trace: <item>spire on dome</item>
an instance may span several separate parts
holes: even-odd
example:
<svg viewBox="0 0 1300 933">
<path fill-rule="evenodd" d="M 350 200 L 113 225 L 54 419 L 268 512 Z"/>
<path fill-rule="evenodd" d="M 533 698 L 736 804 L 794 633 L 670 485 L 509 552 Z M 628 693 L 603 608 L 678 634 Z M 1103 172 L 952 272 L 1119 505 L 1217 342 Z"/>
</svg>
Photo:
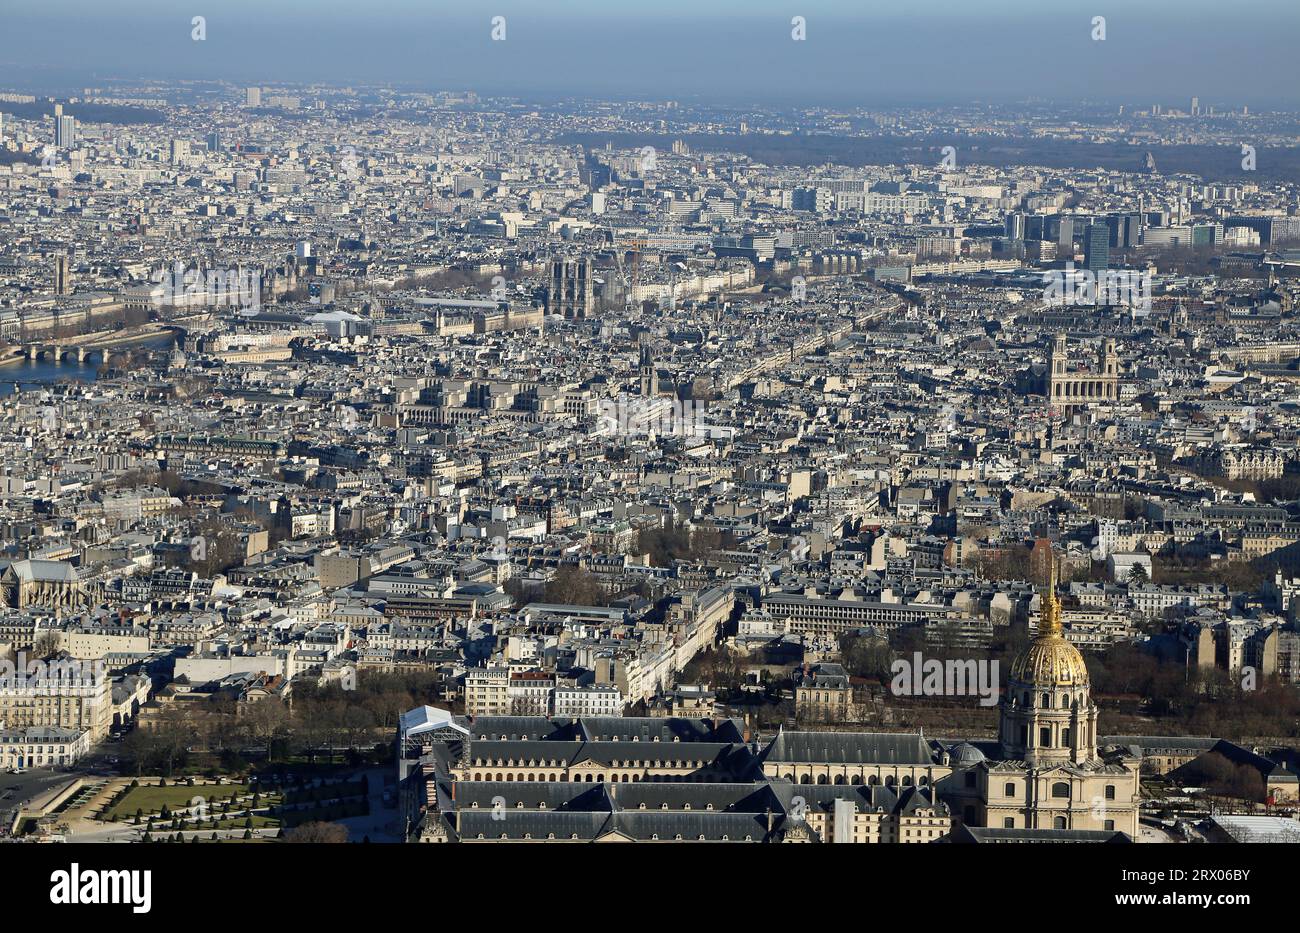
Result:
<svg viewBox="0 0 1300 933">
<path fill-rule="evenodd" d="M 1061 605 L 1056 593 L 1057 575 L 1054 556 L 1049 562 L 1049 579 L 1043 600 L 1039 630 L 1040 636 L 1053 637 L 1061 637 L 1063 630 L 1061 618 Z"/>
</svg>

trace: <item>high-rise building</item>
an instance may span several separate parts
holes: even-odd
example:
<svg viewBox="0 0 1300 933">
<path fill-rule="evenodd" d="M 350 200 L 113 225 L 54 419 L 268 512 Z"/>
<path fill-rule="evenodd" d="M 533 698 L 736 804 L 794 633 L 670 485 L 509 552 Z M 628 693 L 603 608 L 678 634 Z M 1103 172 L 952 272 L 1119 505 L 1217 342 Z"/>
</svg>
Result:
<svg viewBox="0 0 1300 933">
<path fill-rule="evenodd" d="M 1199 98 L 1194 95 L 1191 99 L 1191 106 L 1190 111 L 1193 116 L 1199 115 L 1200 108 L 1199 107 Z"/>
<path fill-rule="evenodd" d="M 219 152 L 222 148 L 222 139 L 219 131 L 215 130 L 207 135 L 206 139 L 207 147 L 210 152 Z"/>
<path fill-rule="evenodd" d="M 1084 267 L 1090 271 L 1097 272 L 1108 270 L 1109 260 L 1110 229 L 1108 224 L 1094 223 L 1087 225 L 1084 229 L 1083 241 L 1084 247 Z"/>
<path fill-rule="evenodd" d="M 261 107 L 261 87 L 250 87 L 246 89 L 246 106 L 251 107 Z"/>
<path fill-rule="evenodd" d="M 60 114 L 56 116 L 55 129 L 55 143 L 58 148 L 70 148 L 76 142 L 76 121 L 74 116 Z"/>
<path fill-rule="evenodd" d="M 1015 241 L 1023 241 L 1026 237 L 1026 216 L 1019 212 L 1008 214 L 1005 220 L 1005 234 L 1008 239 Z"/>
<path fill-rule="evenodd" d="M 1122 251 L 1136 247 L 1140 242 L 1141 215 L 1137 213 L 1110 214 L 1106 221 L 1109 229 L 1109 245 L 1111 249 Z"/>
<path fill-rule="evenodd" d="M 188 140 L 173 139 L 170 143 L 170 161 L 172 165 L 177 165 L 182 163 L 190 156 L 190 145 Z"/>
</svg>

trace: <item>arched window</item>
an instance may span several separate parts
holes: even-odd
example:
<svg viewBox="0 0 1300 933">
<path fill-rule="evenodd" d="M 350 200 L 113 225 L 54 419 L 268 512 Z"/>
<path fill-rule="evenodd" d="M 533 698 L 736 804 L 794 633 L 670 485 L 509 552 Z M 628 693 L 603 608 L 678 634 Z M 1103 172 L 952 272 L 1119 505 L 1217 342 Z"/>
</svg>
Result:
<svg viewBox="0 0 1300 933">
<path fill-rule="evenodd" d="M 1039 743 L 1040 747 L 1051 747 L 1051 740 L 1050 727 L 1041 727 L 1040 732 Z"/>
<path fill-rule="evenodd" d="M 1115 785 L 1105 785 L 1105 799 L 1112 800 L 1116 799 L 1116 789 Z"/>
<path fill-rule="evenodd" d="M 1016 790 L 1016 785 L 1012 782 L 1007 782 L 1004 787 L 1004 795 L 1010 797 L 1015 796 Z"/>
<path fill-rule="evenodd" d="M 1054 829 L 1067 829 L 1065 817 L 1061 816 L 1054 817 Z"/>
<path fill-rule="evenodd" d="M 1070 786 L 1068 782 L 1055 782 L 1052 786 L 1052 798 L 1070 798 Z"/>
</svg>

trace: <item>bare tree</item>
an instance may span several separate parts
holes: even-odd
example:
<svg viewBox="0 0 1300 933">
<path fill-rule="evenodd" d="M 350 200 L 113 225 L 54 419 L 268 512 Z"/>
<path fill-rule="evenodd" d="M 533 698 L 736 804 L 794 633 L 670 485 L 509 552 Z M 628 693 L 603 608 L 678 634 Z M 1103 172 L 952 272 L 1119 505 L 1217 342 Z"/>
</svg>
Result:
<svg viewBox="0 0 1300 933">
<path fill-rule="evenodd" d="M 288 831 L 285 836 L 285 841 L 292 843 L 311 843 L 316 844 L 327 843 L 331 844 L 346 843 L 349 835 L 347 827 L 338 823 L 313 821 L 304 823 Z"/>
</svg>

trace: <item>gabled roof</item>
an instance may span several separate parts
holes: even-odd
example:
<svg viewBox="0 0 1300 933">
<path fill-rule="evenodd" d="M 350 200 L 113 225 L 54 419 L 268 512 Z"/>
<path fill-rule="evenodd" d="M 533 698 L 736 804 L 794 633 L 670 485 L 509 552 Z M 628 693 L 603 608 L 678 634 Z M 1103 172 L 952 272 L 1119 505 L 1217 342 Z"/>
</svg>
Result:
<svg viewBox="0 0 1300 933">
<path fill-rule="evenodd" d="M 920 734 L 904 733 L 855 733 L 795 732 L 781 731 L 767 749 L 762 759 L 767 763 L 899 764 L 931 765 L 935 763 L 935 753 L 927 741 Z"/>
<path fill-rule="evenodd" d="M 404 738 L 441 729 L 455 730 L 465 736 L 469 735 L 468 730 L 456 723 L 451 713 L 428 705 L 411 709 L 400 716 L 400 732 Z"/>
</svg>

